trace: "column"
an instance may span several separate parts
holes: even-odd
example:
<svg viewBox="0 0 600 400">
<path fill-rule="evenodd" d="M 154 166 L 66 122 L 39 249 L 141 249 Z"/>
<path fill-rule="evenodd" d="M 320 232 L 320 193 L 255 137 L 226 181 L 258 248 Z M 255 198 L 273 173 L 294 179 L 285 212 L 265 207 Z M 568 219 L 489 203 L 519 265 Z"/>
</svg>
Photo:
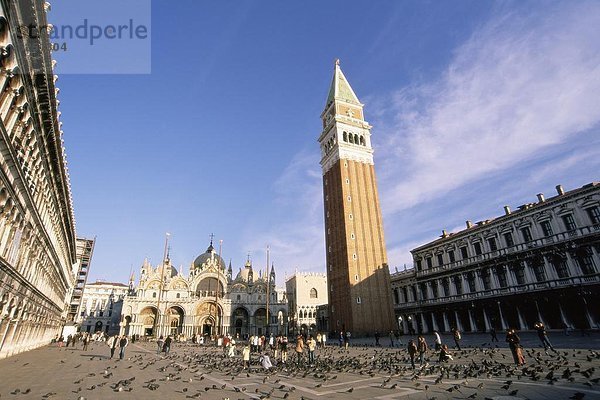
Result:
<svg viewBox="0 0 600 400">
<path fill-rule="evenodd" d="M 544 266 L 546 273 L 546 280 L 553 280 L 558 279 L 558 276 L 555 269 L 551 263 L 548 260 L 546 255 L 541 256 L 543 257 Z"/>
<path fill-rule="evenodd" d="M 522 261 L 526 278 L 528 283 L 533 283 L 537 282 L 537 281 L 531 267 L 528 262 L 524 260 L 525 261 Z"/>
<path fill-rule="evenodd" d="M 559 301 L 558 305 L 562 323 L 570 329 L 573 329 L 573 326 L 567 319 L 563 309 Z"/>
<path fill-rule="evenodd" d="M 425 318 L 423 311 L 420 315 L 422 330 L 423 333 L 428 333 L 429 331 L 428 326 L 425 319 Z"/>
<path fill-rule="evenodd" d="M 489 332 L 491 328 L 491 325 L 489 320 L 489 316 L 488 316 L 484 305 L 483 309 L 483 313 L 484 321 L 486 332 Z"/>
<path fill-rule="evenodd" d="M 518 306 L 517 305 L 516 309 L 518 316 L 519 328 L 520 330 L 524 330 L 528 329 L 525 319 L 524 319 Z"/>
<path fill-rule="evenodd" d="M 456 327 L 460 332 L 464 331 L 463 329 L 462 322 L 461 324 L 460 318 L 457 311 L 454 311 L 456 322 Z"/>
<path fill-rule="evenodd" d="M 434 330 L 439 332 L 439 327 L 438 327 L 434 312 L 431 313 L 432 325 Z"/>
<path fill-rule="evenodd" d="M 477 332 L 477 327 L 475 319 L 473 315 L 473 310 L 470 308 L 468 311 L 470 324 L 471 326 L 471 332 Z"/>
<path fill-rule="evenodd" d="M 543 318 L 542 314 L 541 314 L 537 300 L 535 301 L 535 305 L 537 313 L 538 321 L 542 323 L 546 326 L 547 326 L 546 322 Z M 586 305 L 586 309 L 587 311 L 587 307 Z"/>
<path fill-rule="evenodd" d="M 572 257 L 569 251 L 565 251 L 566 260 L 565 258 L 565 263 L 568 269 L 570 278 L 571 277 L 573 277 L 581 275 L 581 273 L 578 266 L 576 262 Z"/>
<path fill-rule="evenodd" d="M 427 282 L 426 283 L 426 289 L 428 294 L 427 298 L 430 299 L 434 299 L 433 291 L 432 287 L 432 283 L 433 282 L 429 281 Z"/>
<path fill-rule="evenodd" d="M 508 328 L 506 321 L 505 321 L 501 306 L 501 304 L 498 300 L 498 306 L 501 323 L 502 330 L 507 330 Z"/>
<path fill-rule="evenodd" d="M 446 311 L 443 312 L 444 332 L 450 332 L 450 328 L 448 318 Z"/>
</svg>

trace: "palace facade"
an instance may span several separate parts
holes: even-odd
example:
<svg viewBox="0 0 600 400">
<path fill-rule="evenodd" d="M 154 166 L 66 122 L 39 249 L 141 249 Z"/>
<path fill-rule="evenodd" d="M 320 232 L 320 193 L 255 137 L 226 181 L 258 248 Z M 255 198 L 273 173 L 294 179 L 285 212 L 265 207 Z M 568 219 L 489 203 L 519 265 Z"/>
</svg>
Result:
<svg viewBox="0 0 600 400">
<path fill-rule="evenodd" d="M 414 268 L 391 275 L 396 317 L 399 328 L 406 333 L 413 332 L 449 331 L 454 327 L 464 331 L 505 330 L 510 327 L 522 330 L 532 329 L 538 320 L 551 329 L 597 329 L 600 321 L 600 183 L 595 182 L 567 192 L 559 185 L 555 196 L 548 198 L 538 193 L 537 202 L 522 205 L 514 212 L 506 205 L 504 216 L 475 223 L 466 221 L 466 229 L 456 233 L 443 232 L 441 238 L 412 250 Z"/>
<path fill-rule="evenodd" d="M 84 288 L 80 308 L 80 312 L 75 320 L 81 332 L 87 332 L 91 333 L 100 332 L 104 332 L 110 336 L 120 333 L 120 323 L 123 303 L 124 299 L 131 291 L 131 287 L 125 284 L 116 282 L 110 282 L 98 281 L 93 283 L 87 283 Z"/>
<path fill-rule="evenodd" d="M 318 307 L 328 304 L 327 283 L 327 279 L 326 274 L 322 273 L 304 272 L 296 272 L 286 280 L 286 290 L 289 308 L 289 330 L 292 335 L 299 333 L 306 334 L 316 333 L 319 328 L 319 318 Z"/>
<path fill-rule="evenodd" d="M 183 334 L 189 338 L 193 335 L 208 336 L 230 334 L 244 337 L 248 335 L 287 334 L 288 306 L 285 291 L 276 287 L 276 274 L 273 266 L 269 273 L 255 272 L 249 259 L 234 278 L 231 263 L 227 266 L 215 250 L 211 242 L 206 252 L 197 257 L 190 267 L 189 276 L 185 275 L 172 266 L 168 256 L 162 265 L 153 267 L 146 260 L 140 269 L 140 281 L 132 293 L 125 298 L 122 312 L 121 333 L 129 335 L 152 336 Z"/>
<path fill-rule="evenodd" d="M 16 1 L 0 0 L 0 292 L 0 358 L 5 357 L 49 343 L 54 336 L 60 333 L 65 320 L 76 271 L 76 238 L 70 186 L 59 118 L 57 94 L 48 30 L 47 11 L 49 4 L 41 0 L 22 0 Z M 26 27 L 39 27 L 31 37 L 20 29 Z"/>
<path fill-rule="evenodd" d="M 371 126 L 364 118 L 363 107 L 344 75 L 337 60 L 335 64 L 333 77 L 325 107 L 321 115 L 323 129 L 318 140 L 321 148 L 321 160 L 323 183 L 327 278 L 329 305 L 329 328 L 334 331 L 346 330 L 357 336 L 368 335 L 377 332 L 389 332 L 395 326 L 390 289 L 390 281 L 382 217 L 378 194 L 371 142 Z"/>
</svg>

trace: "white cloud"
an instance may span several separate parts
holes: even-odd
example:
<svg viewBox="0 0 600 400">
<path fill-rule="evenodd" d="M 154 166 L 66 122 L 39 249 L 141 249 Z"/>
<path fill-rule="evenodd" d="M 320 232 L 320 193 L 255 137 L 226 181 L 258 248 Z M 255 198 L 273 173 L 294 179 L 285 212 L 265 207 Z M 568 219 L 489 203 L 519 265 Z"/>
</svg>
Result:
<svg viewBox="0 0 600 400">
<path fill-rule="evenodd" d="M 482 178 L 487 174 L 509 168 L 557 144 L 563 143 L 592 128 L 597 127 L 600 120 L 600 41 L 600 4 L 596 2 L 563 4 L 534 15 L 505 14 L 494 19 L 473 34 L 467 42 L 456 50 L 452 61 L 438 82 L 420 84 L 397 91 L 391 98 L 392 105 L 382 117 L 381 125 L 387 126 L 379 159 L 383 207 L 386 213 L 393 214 L 425 201 L 435 199 L 456 188 Z"/>
</svg>

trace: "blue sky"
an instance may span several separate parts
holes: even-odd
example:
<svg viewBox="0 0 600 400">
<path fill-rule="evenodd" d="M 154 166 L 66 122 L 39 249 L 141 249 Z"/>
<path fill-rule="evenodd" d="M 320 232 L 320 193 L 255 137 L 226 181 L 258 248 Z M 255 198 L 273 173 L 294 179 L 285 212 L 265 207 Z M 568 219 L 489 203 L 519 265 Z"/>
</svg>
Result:
<svg viewBox="0 0 600 400">
<path fill-rule="evenodd" d="M 373 125 L 372 136 L 391 269 L 411 262 L 410 249 L 436 238 L 443 230 L 461 230 L 466 219 L 477 221 L 502 214 L 502 206 L 533 202 L 538 191 L 550 196 L 559 182 L 568 190 L 599 179 L 600 163 L 600 10 L 599 2 L 363 1 L 252 1 L 220 2 L 185 0 L 176 2 L 152 1 L 151 74 L 61 74 L 58 83 L 78 235 L 98 238 L 89 279 L 126 281 L 132 267 L 137 271 L 146 256 L 155 264 L 161 261 L 165 232 L 171 232 L 171 258 L 186 271 L 195 257 L 206 250 L 210 232 L 223 241 L 223 258 L 231 259 L 236 272 L 250 251 L 255 267 L 265 266 L 265 248 L 269 243 L 280 285 L 287 270 L 325 271 L 322 191 L 318 143 L 321 114 L 332 75 L 334 58 L 340 58 L 342 69 L 365 107 L 366 118 Z M 119 53 L 115 61 L 134 66 L 140 59 Z M 56 4 L 48 18 L 71 12 Z"/>
</svg>

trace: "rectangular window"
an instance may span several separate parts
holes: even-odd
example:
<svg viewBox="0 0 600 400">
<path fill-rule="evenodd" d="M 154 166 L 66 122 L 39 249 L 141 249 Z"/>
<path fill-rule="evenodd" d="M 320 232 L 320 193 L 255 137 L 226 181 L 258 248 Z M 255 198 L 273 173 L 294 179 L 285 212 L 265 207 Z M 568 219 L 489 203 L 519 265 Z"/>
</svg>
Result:
<svg viewBox="0 0 600 400">
<path fill-rule="evenodd" d="M 443 264 L 443 256 L 442 254 L 438 254 L 437 256 L 438 266 L 442 266 Z"/>
<path fill-rule="evenodd" d="M 491 252 L 492 251 L 496 251 L 498 249 L 497 246 L 496 239 L 494 238 L 490 238 L 489 240 L 488 238 L 488 244 Z"/>
<path fill-rule="evenodd" d="M 591 275 L 596 273 L 595 268 L 594 262 L 591 255 L 591 250 L 586 250 L 584 254 L 577 256 L 577 260 L 584 275 Z"/>
<path fill-rule="evenodd" d="M 534 274 L 537 282 L 542 282 L 546 280 L 546 276 L 544 268 L 544 264 L 542 262 L 538 262 L 533 265 Z"/>
<path fill-rule="evenodd" d="M 544 221 L 540 223 L 543 233 L 545 237 L 548 237 L 553 235 L 552 227 L 551 226 L 550 221 Z"/>
<path fill-rule="evenodd" d="M 453 250 L 450 250 L 448 253 L 449 259 L 451 263 L 454 263 L 455 261 L 455 254 Z"/>
<path fill-rule="evenodd" d="M 512 233 L 508 232 L 503 235 L 505 240 L 506 244 L 507 247 L 511 247 L 514 246 L 514 242 L 513 238 Z"/>
<path fill-rule="evenodd" d="M 393 294 L 394 292 L 394 296 L 395 304 L 399 304 L 399 295 L 398 290 L 399 289 L 395 288 Z"/>
<path fill-rule="evenodd" d="M 525 281 L 525 273 L 524 268 L 522 264 L 518 264 L 514 269 L 515 277 L 517 284 L 521 284 L 520 285 L 527 283 Z"/>
<path fill-rule="evenodd" d="M 429 269 L 432 268 L 432 258 L 430 257 L 429 256 L 426 260 L 427 266 Z"/>
<path fill-rule="evenodd" d="M 450 296 L 449 280 L 446 277 L 442 282 L 443 289 L 444 293 L 444 296 Z"/>
<path fill-rule="evenodd" d="M 431 284 L 433 296 L 433 298 L 437 298 L 438 296 L 438 285 L 437 281 L 432 281 Z"/>
<path fill-rule="evenodd" d="M 421 260 L 416 260 L 416 265 L 417 271 L 420 271 L 422 268 L 422 264 Z"/>
<path fill-rule="evenodd" d="M 454 282 L 456 290 L 456 293 L 460 295 L 461 294 L 463 293 L 462 282 L 461 278 L 458 276 L 454 278 Z"/>
<path fill-rule="evenodd" d="M 468 257 L 468 250 L 466 246 L 460 248 L 462 259 L 467 259 Z"/>
<path fill-rule="evenodd" d="M 600 208 L 598 207 L 593 207 L 588 209 L 587 208 L 587 212 L 592 224 L 600 224 Z"/>
<path fill-rule="evenodd" d="M 521 232 L 524 242 L 530 242 L 532 239 L 531 232 L 529 228 L 530 227 L 525 227 L 521 229 Z"/>
<path fill-rule="evenodd" d="M 428 295 L 426 283 L 425 285 L 424 283 L 420 285 L 421 298 L 422 300 L 426 300 L 428 299 Z"/>
<path fill-rule="evenodd" d="M 552 260 L 552 263 L 554 267 L 559 278 L 568 278 L 569 276 L 569 272 L 568 268 L 566 264 L 566 260 L 562 258 L 558 257 L 554 257 Z"/>
<path fill-rule="evenodd" d="M 472 272 L 467 275 L 467 280 L 470 292 L 473 293 L 476 291 L 475 280 L 475 276 Z"/>
<path fill-rule="evenodd" d="M 479 242 L 475 242 L 477 243 L 474 243 L 474 247 L 475 253 L 476 255 L 480 255 L 482 254 L 482 250 L 481 245 Z"/>
<path fill-rule="evenodd" d="M 481 274 L 482 278 L 483 285 L 485 290 L 490 290 L 491 288 L 491 279 L 489 270 L 485 269 L 487 270 L 483 270 Z"/>
<path fill-rule="evenodd" d="M 572 231 L 576 229 L 576 225 L 573 217 L 571 214 L 567 214 L 567 215 L 562 216 L 563 223 L 567 231 Z"/>
<path fill-rule="evenodd" d="M 499 285 L 501 288 L 505 288 L 508 286 L 506 272 L 504 268 L 499 268 L 496 270 L 497 278 L 498 276 Z"/>
</svg>

